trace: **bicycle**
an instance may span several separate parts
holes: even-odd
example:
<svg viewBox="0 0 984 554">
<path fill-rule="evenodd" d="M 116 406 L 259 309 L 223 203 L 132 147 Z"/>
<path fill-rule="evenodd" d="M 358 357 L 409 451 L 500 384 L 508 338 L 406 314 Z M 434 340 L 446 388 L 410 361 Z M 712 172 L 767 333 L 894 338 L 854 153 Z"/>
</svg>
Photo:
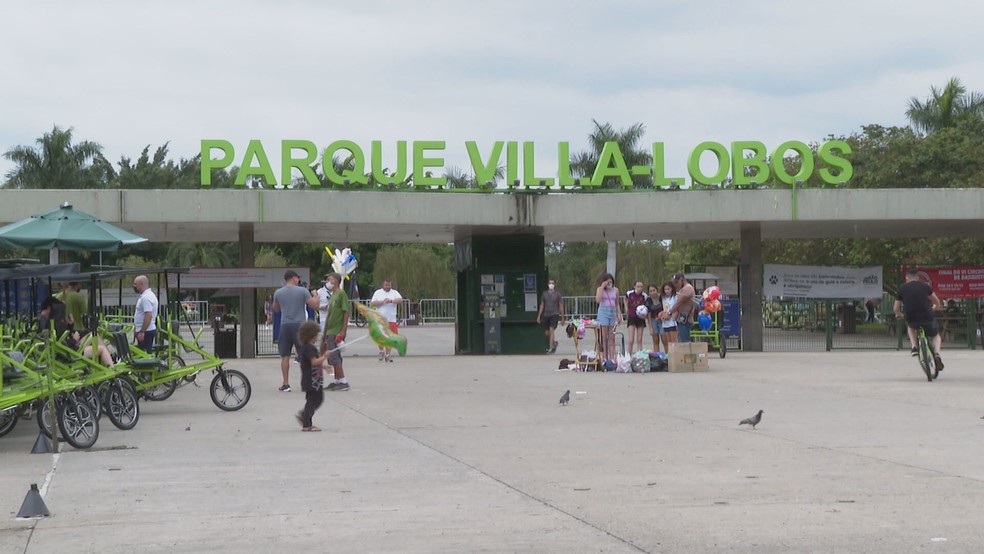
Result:
<svg viewBox="0 0 984 554">
<path fill-rule="evenodd" d="M 367 324 L 367 319 L 354 307 L 357 301 L 353 300 L 352 303 L 352 308 L 350 312 L 350 321 L 358 328 L 364 328 Z"/>
<path fill-rule="evenodd" d="M 917 331 L 917 353 L 919 363 L 927 377 L 928 381 L 932 382 L 938 375 L 938 371 L 935 366 L 934 354 L 924 330 L 920 325 Z"/>
</svg>

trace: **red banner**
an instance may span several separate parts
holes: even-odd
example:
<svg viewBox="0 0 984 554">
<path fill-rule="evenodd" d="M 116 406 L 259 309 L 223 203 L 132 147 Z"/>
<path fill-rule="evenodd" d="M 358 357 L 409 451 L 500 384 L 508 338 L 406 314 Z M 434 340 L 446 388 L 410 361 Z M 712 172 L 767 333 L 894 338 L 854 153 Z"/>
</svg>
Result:
<svg viewBox="0 0 984 554">
<path fill-rule="evenodd" d="M 940 299 L 949 299 L 984 298 L 984 267 L 920 268 L 915 268 L 927 274 L 934 291 Z"/>
</svg>

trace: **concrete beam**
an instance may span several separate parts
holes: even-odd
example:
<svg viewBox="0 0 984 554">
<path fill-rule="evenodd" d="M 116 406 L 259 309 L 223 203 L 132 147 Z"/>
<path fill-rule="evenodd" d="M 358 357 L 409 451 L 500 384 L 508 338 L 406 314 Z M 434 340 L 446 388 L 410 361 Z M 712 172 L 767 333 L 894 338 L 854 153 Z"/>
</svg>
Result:
<svg viewBox="0 0 984 554">
<path fill-rule="evenodd" d="M 642 191 L 601 193 L 515 193 L 511 194 L 313 190 L 0 190 L 0 224 L 18 221 L 29 215 L 51 211 L 67 200 L 78 209 L 158 242 L 238 241 L 240 222 L 253 223 L 255 242 L 413 242 L 430 243 L 451 242 L 463 236 L 498 234 L 543 234 L 547 241 L 584 241 L 740 238 L 742 223 L 757 223 L 763 238 L 984 236 L 984 188 L 964 189 L 807 189 L 798 191 L 795 209 L 791 190 Z"/>
</svg>

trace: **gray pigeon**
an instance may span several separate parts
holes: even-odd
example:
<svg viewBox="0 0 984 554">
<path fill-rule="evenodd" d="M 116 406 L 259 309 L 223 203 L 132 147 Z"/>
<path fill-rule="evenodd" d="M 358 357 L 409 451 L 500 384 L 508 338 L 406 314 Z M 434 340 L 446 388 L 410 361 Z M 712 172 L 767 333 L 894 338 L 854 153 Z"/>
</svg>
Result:
<svg viewBox="0 0 984 554">
<path fill-rule="evenodd" d="M 567 390 L 562 396 L 560 399 L 559 403 L 562 405 L 567 405 L 570 400 L 570 390 Z"/>
<path fill-rule="evenodd" d="M 749 418 L 742 420 L 739 425 L 750 424 L 754 430 L 757 424 L 760 423 L 762 416 L 764 412 L 763 410 L 759 410 L 757 414 Z"/>
</svg>

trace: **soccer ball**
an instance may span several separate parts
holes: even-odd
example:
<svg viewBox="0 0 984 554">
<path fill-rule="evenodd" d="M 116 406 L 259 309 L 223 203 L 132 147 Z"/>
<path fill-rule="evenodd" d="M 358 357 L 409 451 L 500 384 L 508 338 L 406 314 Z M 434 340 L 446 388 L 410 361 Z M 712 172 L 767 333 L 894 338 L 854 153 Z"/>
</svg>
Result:
<svg viewBox="0 0 984 554">
<path fill-rule="evenodd" d="M 645 318 L 648 314 L 648 309 L 645 305 L 641 305 L 636 308 L 636 316 L 640 318 Z"/>
</svg>

